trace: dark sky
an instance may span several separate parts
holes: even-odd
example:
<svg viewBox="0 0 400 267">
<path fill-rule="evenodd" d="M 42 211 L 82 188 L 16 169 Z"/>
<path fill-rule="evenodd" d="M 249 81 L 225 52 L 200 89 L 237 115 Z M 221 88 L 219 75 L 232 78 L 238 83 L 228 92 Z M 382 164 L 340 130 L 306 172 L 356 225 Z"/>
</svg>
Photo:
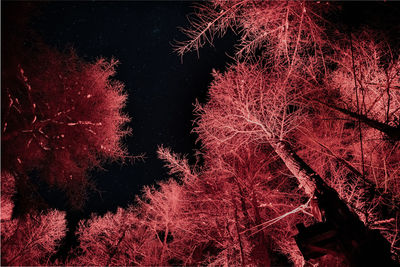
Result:
<svg viewBox="0 0 400 267">
<path fill-rule="evenodd" d="M 201 50 L 199 59 L 195 52 L 186 55 L 182 62 L 180 57 L 174 53 L 171 44 L 175 40 L 185 40 L 185 36 L 177 28 L 188 26 L 186 15 L 193 11 L 191 2 L 179 2 L 156 1 L 136 2 L 62 2 L 40 3 L 38 15 L 33 20 L 34 30 L 39 33 L 46 43 L 62 50 L 70 46 L 74 47 L 78 55 L 90 61 L 100 57 L 110 58 L 114 57 L 120 61 L 116 77 L 125 84 L 128 97 L 126 111 L 132 119 L 129 125 L 133 131 L 132 136 L 125 138 L 124 142 L 132 155 L 146 153 L 146 161 L 123 165 L 117 164 L 105 165 L 106 171 L 93 173 L 93 177 L 101 194 L 93 192 L 86 206 L 86 212 L 96 211 L 101 213 L 133 202 L 135 195 L 139 193 L 143 186 L 152 184 L 156 181 L 168 178 L 167 170 L 156 156 L 157 146 L 162 144 L 172 148 L 174 152 L 190 155 L 199 144 L 195 144 L 196 136 L 191 133 L 193 118 L 193 104 L 196 98 L 204 102 L 208 86 L 211 80 L 211 68 L 222 70 L 231 59 L 226 55 L 232 55 L 234 35 L 232 34 Z"/>
</svg>

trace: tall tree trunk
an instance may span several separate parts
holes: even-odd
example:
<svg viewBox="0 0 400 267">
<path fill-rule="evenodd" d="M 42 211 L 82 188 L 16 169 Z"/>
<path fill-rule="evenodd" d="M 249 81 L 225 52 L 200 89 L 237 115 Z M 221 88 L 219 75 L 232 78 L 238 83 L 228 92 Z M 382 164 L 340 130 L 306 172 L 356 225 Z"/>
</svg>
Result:
<svg viewBox="0 0 400 267">
<path fill-rule="evenodd" d="M 253 261 L 256 266 L 271 266 L 271 254 L 270 256 L 271 248 L 271 240 L 269 236 L 266 236 L 264 231 L 261 226 L 262 222 L 262 218 L 261 218 L 257 199 L 255 190 L 253 189 L 251 201 L 253 207 L 255 219 L 255 225 L 257 225 L 257 232 L 253 238 L 256 243 L 252 251 Z"/>
<path fill-rule="evenodd" d="M 270 143 L 286 166 L 295 177 L 304 189 L 307 195 L 316 197 L 318 201 L 318 205 L 325 215 L 326 222 L 332 225 L 338 231 L 337 242 L 341 249 L 338 252 L 342 254 L 351 266 L 374 266 L 370 264 L 377 264 L 381 266 L 396 266 L 390 257 L 390 244 L 381 236 L 379 232 L 369 230 L 362 222 L 356 214 L 349 209 L 345 202 L 341 200 L 337 192 L 326 184 L 321 177 L 296 154 L 292 149 L 289 143 L 282 141 L 271 141 Z"/>
<path fill-rule="evenodd" d="M 316 189 L 321 186 L 326 185 L 322 178 L 303 161 L 292 149 L 289 143 L 282 141 L 270 141 L 270 143 L 278 155 L 292 174 L 293 174 L 298 181 L 300 186 L 304 188 L 305 192 L 309 197 L 313 196 Z"/>
<path fill-rule="evenodd" d="M 370 118 L 365 115 L 354 112 L 347 109 L 341 108 L 335 105 L 327 103 L 320 101 L 317 100 L 317 102 L 321 103 L 326 106 L 340 112 L 353 118 L 359 120 L 365 124 L 385 134 L 391 139 L 395 141 L 400 141 L 400 127 L 394 127 L 389 125 Z"/>
<path fill-rule="evenodd" d="M 165 265 L 164 260 L 164 256 L 167 245 L 167 239 L 169 232 L 169 228 L 168 223 L 166 226 L 165 233 L 163 241 L 162 245 L 163 244 L 161 253 L 159 265 L 161 266 Z"/>
<path fill-rule="evenodd" d="M 241 238 L 239 225 L 239 221 L 237 207 L 235 200 L 232 194 L 232 203 L 234 207 L 235 226 L 236 228 L 238 240 L 240 251 L 241 261 L 241 265 L 243 266 L 247 265 L 245 263 L 245 258 L 243 248 L 243 244 Z"/>
</svg>

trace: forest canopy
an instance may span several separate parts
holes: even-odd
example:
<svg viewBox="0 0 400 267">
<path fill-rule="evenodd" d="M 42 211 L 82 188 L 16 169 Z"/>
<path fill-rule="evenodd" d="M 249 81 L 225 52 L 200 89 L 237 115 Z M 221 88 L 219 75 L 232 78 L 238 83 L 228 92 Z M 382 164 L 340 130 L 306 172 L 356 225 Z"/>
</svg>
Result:
<svg viewBox="0 0 400 267">
<path fill-rule="evenodd" d="M 101 59 L 93 63 L 84 62 L 73 53 L 62 53 L 44 46 L 36 47 L 27 58 L 5 57 L 2 72 L 2 265 L 39 265 L 148 266 L 221 265 L 228 266 L 249 265 L 274 266 L 279 265 L 310 266 L 398 266 L 400 262 L 399 214 L 400 202 L 400 65 L 398 3 L 356 3 L 309 1 L 215 1 L 196 3 L 193 14 L 188 15 L 189 27 L 181 29 L 188 39 L 174 43 L 175 52 L 182 57 L 195 50 L 201 58 L 201 49 L 232 31 L 238 36 L 233 62 L 223 71 L 214 70 L 206 102 L 194 104 L 195 119 L 193 129 L 201 148 L 194 152 L 196 163 L 160 144 L 157 154 L 168 169 L 170 178 L 145 187 L 130 206 L 101 216 L 94 213 L 90 219 L 80 221 L 76 229 L 77 245 L 69 250 L 65 257 L 57 257 L 58 245 L 66 232 L 63 212 L 44 209 L 28 215 L 32 207 L 26 208 L 19 217 L 13 216 L 15 194 L 29 195 L 29 180 L 36 175 L 48 183 L 70 189 L 80 189 L 88 169 L 98 166 L 106 158 L 114 159 L 128 157 L 120 139 L 129 131 L 122 126 L 129 119 L 121 111 L 126 99 L 122 83 L 112 79 L 117 61 Z M 84 200 L 70 197 L 76 207 Z"/>
</svg>

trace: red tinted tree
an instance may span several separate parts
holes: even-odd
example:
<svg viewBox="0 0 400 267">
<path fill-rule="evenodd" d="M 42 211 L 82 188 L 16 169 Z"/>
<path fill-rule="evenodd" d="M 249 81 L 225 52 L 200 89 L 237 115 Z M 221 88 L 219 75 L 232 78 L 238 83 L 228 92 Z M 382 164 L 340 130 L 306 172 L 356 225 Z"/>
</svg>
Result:
<svg viewBox="0 0 400 267">
<path fill-rule="evenodd" d="M 115 67 L 118 61 L 100 59 L 93 63 L 86 62 L 78 58 L 73 52 L 63 53 L 41 46 L 38 51 L 34 51 L 29 59 L 17 60 L 6 62 L 2 72 L 2 135 L 2 165 L 5 170 L 15 174 L 17 180 L 25 180 L 33 170 L 47 183 L 65 189 L 73 206 L 80 206 L 86 182 L 85 173 L 88 169 L 98 166 L 103 159 L 117 159 L 126 155 L 119 140 L 128 132 L 121 127 L 129 119 L 121 112 L 126 96 L 122 93 L 123 85 L 111 78 L 115 73 Z M 18 190 L 23 190 L 19 182 Z"/>
<path fill-rule="evenodd" d="M 189 240 L 189 235 L 194 238 L 190 233 L 192 223 L 183 211 L 182 187 L 172 180 L 158 184 L 159 190 L 152 187 L 146 187 L 141 197 L 137 200 L 136 204 L 125 209 L 118 209 L 116 213 L 108 213 L 102 217 L 94 216 L 89 220 L 80 224 L 78 231 L 80 244 L 78 256 L 68 261 L 74 265 L 111 265 L 116 266 L 137 265 L 144 266 L 155 265 L 159 266 L 183 264 L 185 258 L 192 252 L 185 242 Z M 186 238 L 182 238 L 184 232 Z"/>
<path fill-rule="evenodd" d="M 13 266 L 18 265 L 49 265 L 51 256 L 55 253 L 61 239 L 65 236 L 66 228 L 65 213 L 53 210 L 44 213 L 32 213 L 24 217 L 12 219 L 12 213 L 13 203 L 12 198 L 15 188 L 14 177 L 7 173 L 2 173 L 1 196 L 1 264 L 4 266 L 9 265 Z"/>
<path fill-rule="evenodd" d="M 76 251 L 72 251 L 71 256 L 66 262 L 67 265 L 89 265 L 98 266 L 103 265 L 122 266 L 141 265 L 141 260 L 143 256 L 141 252 L 146 244 L 145 240 L 150 236 L 146 231 L 146 228 L 141 227 L 138 219 L 137 214 L 133 208 L 123 209 L 119 208 L 116 213 L 108 213 L 101 217 L 94 215 L 87 221 L 81 221 L 77 231 L 80 243 L 79 247 Z"/>
<path fill-rule="evenodd" d="M 34 213 L 25 217 L 6 221 L 2 221 L 1 236 L 1 243 L 2 247 L 1 252 L 1 261 L 3 266 L 27 265 L 36 266 L 45 266 L 50 264 L 50 257 L 56 252 L 61 240 L 65 236 L 66 230 L 66 222 L 64 213 L 56 210 L 52 210 L 45 213 Z"/>
<path fill-rule="evenodd" d="M 305 132 L 299 122 L 307 123 L 317 118 L 302 101 L 301 97 L 306 96 L 306 92 L 297 92 L 296 80 L 291 80 L 287 85 L 285 76 L 283 86 L 278 74 L 264 73 L 253 66 L 248 67 L 240 63 L 223 75 L 217 75 L 215 81 L 210 89 L 210 99 L 206 105 L 198 107 L 200 116 L 196 130 L 199 134 L 201 139 L 209 150 L 216 154 L 225 154 L 229 151 L 236 152 L 249 143 L 253 143 L 259 146 L 266 144 L 270 146 L 291 173 L 297 180 L 300 186 L 304 188 L 306 194 L 311 197 L 320 195 L 322 199 L 329 194 L 322 193 L 330 190 L 328 184 L 330 179 L 324 179 L 315 172 L 312 167 L 315 162 L 308 164 L 295 153 L 294 147 L 298 146 L 299 135 Z M 363 209 L 374 204 L 380 203 L 371 199 L 367 200 L 361 192 L 370 189 L 368 184 L 362 183 L 353 184 L 352 190 L 344 190 L 343 186 L 351 186 L 348 175 L 343 184 L 334 184 L 338 191 L 345 192 L 350 199 L 358 194 L 362 194 L 364 198 L 356 197 L 357 201 L 361 201 Z M 344 205 L 335 191 L 329 198 L 335 198 L 340 205 L 346 212 L 356 228 L 363 228 L 357 217 Z M 327 173 L 336 178 L 345 173 L 338 173 L 339 166 L 336 166 L 336 172 Z M 319 201 L 321 208 L 329 202 Z M 379 217 L 388 215 L 380 213 Z M 346 168 L 352 165 L 346 165 L 341 162 Z M 294 86 L 293 92 L 289 86 Z M 334 209 L 327 206 L 326 209 Z M 356 138 L 353 142 L 358 142 Z M 358 136 L 353 134 L 352 137 Z"/>
<path fill-rule="evenodd" d="M 225 264 L 233 265 L 258 264 L 266 265 L 277 262 L 268 252 L 277 251 L 287 254 L 295 261 L 303 261 L 294 242 L 282 237 L 293 235 L 296 222 L 310 219 L 307 205 L 301 205 L 302 194 L 291 180 L 278 172 L 272 173 L 268 171 L 271 162 L 263 156 L 265 152 L 252 147 L 246 147 L 236 154 L 206 156 L 205 168 L 189 167 L 187 160 L 163 148 L 159 150 L 160 157 L 165 160 L 171 171 L 171 175 L 176 175 L 179 183 L 172 179 L 145 190 L 134 206 L 126 209 L 119 209 L 115 214 L 109 213 L 101 217 L 95 216 L 91 219 L 81 223 L 78 231 L 80 243 L 78 256 L 69 260 L 69 264 L 78 265 L 168 265 Z M 280 189 L 291 185 L 293 189 L 292 195 L 293 202 L 286 204 L 280 202 L 288 195 Z"/>
<path fill-rule="evenodd" d="M 300 264 L 304 261 L 293 240 L 286 239 L 295 233 L 295 224 L 304 220 L 308 222 L 311 218 L 308 205 L 300 205 L 304 196 L 293 180 L 279 170 L 284 166 L 270 158 L 264 156 L 273 153 L 267 146 L 259 147 L 246 143 L 237 149 L 226 151 L 217 148 L 218 153 L 214 150 L 207 150 L 204 155 L 204 163 L 202 167 L 190 168 L 186 160 L 179 157 L 166 149 L 159 150 L 160 157 L 165 160 L 171 171 L 171 175 L 176 175 L 182 181 L 181 192 L 182 198 L 181 209 L 184 213 L 184 217 L 189 223 L 186 228 L 187 233 L 183 232 L 178 236 L 194 249 L 183 262 L 190 264 L 221 264 L 236 265 L 257 264 L 262 265 L 279 264 L 274 254 L 282 253 L 290 257 L 295 262 Z M 290 195 L 291 201 L 283 201 Z M 180 247 L 174 247 L 179 251 L 184 252 Z"/>
<path fill-rule="evenodd" d="M 50 257 L 56 252 L 61 240 L 65 236 L 66 230 L 66 225 L 65 214 L 56 210 L 52 210 L 45 213 L 31 214 L 23 218 L 14 219 L 12 220 L 2 221 L 1 236 L 1 243 L 2 247 L 1 252 L 1 261 L 3 266 L 28 265 L 34 266 L 43 265 L 45 266 L 50 264 Z"/>
<path fill-rule="evenodd" d="M 2 231 L 2 265 L 50 265 L 50 259 L 63 243 L 66 231 L 65 215 L 58 211 L 48 211 L 48 204 L 41 195 L 45 188 L 55 187 L 64 191 L 69 201 L 65 208 L 69 211 L 83 207 L 88 183 L 87 170 L 98 167 L 105 160 L 123 159 L 127 154 L 121 143 L 121 138 L 129 132 L 124 125 L 129 119 L 122 112 L 126 96 L 123 92 L 123 84 L 113 79 L 117 62 L 113 59 L 109 61 L 100 58 L 93 62 L 88 62 L 80 58 L 72 51 L 61 52 L 47 46 L 30 30 L 29 19 L 36 9 L 28 4 L 7 3 L 4 21 L 5 26 L 1 37 L 8 40 L 2 47 L 2 89 L 1 93 L 2 109 L 1 129 L 2 175 Z M 69 235 L 73 235 L 73 224 L 69 226 Z"/>
<path fill-rule="evenodd" d="M 208 153 L 215 154 L 225 154 L 238 151 L 247 144 L 251 143 L 258 147 L 269 145 L 309 197 L 317 197 L 318 207 L 326 214 L 314 213 L 316 220 L 341 220 L 336 214 L 345 214 L 352 223 L 342 224 L 352 236 L 351 226 L 359 233 L 351 237 L 358 243 L 375 235 L 367 228 L 372 225 L 381 225 L 382 233 L 391 232 L 386 237 L 392 246 L 392 252 L 396 251 L 397 229 L 393 224 L 398 218 L 397 186 L 394 177 L 398 177 L 398 126 L 394 124 L 399 112 L 397 86 L 399 80 L 398 59 L 390 54 L 381 53 L 385 50 L 370 34 L 348 34 L 335 24 L 324 19 L 329 5 L 312 2 L 262 2 L 256 1 L 216 2 L 200 6 L 192 22 L 192 28 L 185 31 L 189 37 L 189 41 L 180 43 L 177 51 L 181 54 L 192 49 L 197 49 L 218 33 L 224 34 L 228 27 L 240 28 L 241 36 L 238 53 L 238 63 L 223 74 L 215 74 L 215 80 L 210 88 L 210 98 L 207 104 L 197 106 L 199 117 L 197 131 Z M 360 264 L 357 249 L 343 237 L 341 243 L 348 247 L 342 252 L 351 264 Z M 332 127 L 337 127 L 340 131 L 332 131 Z"/>
</svg>

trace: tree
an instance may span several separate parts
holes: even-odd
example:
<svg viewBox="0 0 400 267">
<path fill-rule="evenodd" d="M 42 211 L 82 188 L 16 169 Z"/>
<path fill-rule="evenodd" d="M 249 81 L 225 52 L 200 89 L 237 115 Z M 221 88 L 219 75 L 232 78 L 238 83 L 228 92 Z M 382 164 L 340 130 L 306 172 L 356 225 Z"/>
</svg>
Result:
<svg viewBox="0 0 400 267">
<path fill-rule="evenodd" d="M 191 251 L 185 242 L 189 241 L 189 238 L 182 238 L 182 232 L 187 236 L 190 232 L 190 222 L 181 211 L 182 205 L 181 193 L 182 189 L 175 181 L 170 180 L 158 184 L 159 189 L 147 187 L 135 204 L 125 209 L 119 208 L 116 213 L 108 213 L 102 217 L 93 215 L 91 219 L 85 222 L 81 222 L 78 231 L 80 243 L 76 258 L 71 258 L 69 262 L 74 265 L 111 265 L 116 266 L 125 265 L 159 265 L 182 264 L 185 256 Z"/>
<path fill-rule="evenodd" d="M 189 234 L 178 235 L 180 238 L 190 240 L 193 251 L 190 255 L 190 261 L 181 260 L 191 265 L 196 264 L 219 264 L 238 265 L 257 264 L 261 265 L 282 264 L 275 256 L 276 252 L 286 254 L 295 262 L 302 263 L 303 259 L 293 240 L 288 240 L 286 236 L 292 236 L 295 232 L 294 225 L 303 220 L 307 221 L 311 220 L 308 205 L 301 205 L 304 196 L 298 189 L 294 182 L 278 170 L 283 167 L 273 159 L 264 156 L 274 152 L 267 147 L 258 147 L 251 144 L 244 144 L 240 149 L 228 151 L 220 150 L 207 150 L 204 154 L 204 165 L 198 169 L 189 167 L 186 159 L 182 159 L 167 149 L 160 149 L 159 154 L 166 162 L 171 171 L 171 175 L 176 175 L 182 182 L 182 209 L 184 213 L 184 218 L 189 222 L 186 229 Z M 290 194 L 291 202 L 283 201 Z M 291 188 L 290 193 L 281 190 L 288 190 Z M 176 247 L 180 251 L 184 251 Z"/>
<path fill-rule="evenodd" d="M 99 165 L 101 159 L 108 158 L 114 159 L 124 157 L 127 153 L 121 148 L 120 138 L 128 132 L 120 127 L 129 119 L 120 112 L 126 98 L 122 91 L 123 85 L 119 82 L 113 81 L 110 77 L 114 75 L 117 61 L 100 59 L 93 64 L 82 61 L 72 51 L 66 54 L 60 53 L 50 48 L 43 48 L 40 52 L 33 54 L 29 61 L 12 64 L 5 63 L 3 70 L 2 93 L 2 154 L 3 168 L 8 171 L 16 173 L 17 179 L 22 179 L 34 170 L 38 172 L 41 178 L 49 184 L 57 186 L 66 190 L 73 205 L 79 206 L 80 196 L 84 193 L 79 191 L 85 183 L 85 173 L 88 169 Z"/>
<path fill-rule="evenodd" d="M 289 242 L 281 236 L 294 235 L 294 223 L 304 216 L 311 218 L 306 211 L 306 206 L 296 207 L 295 202 L 300 203 L 302 196 L 301 192 L 292 194 L 293 203 L 286 204 L 280 203 L 287 195 L 279 189 L 294 183 L 281 175 L 269 173 L 267 169 L 270 162 L 263 158 L 264 152 L 249 146 L 237 154 L 231 154 L 224 157 L 213 156 L 207 157 L 205 165 L 213 168 L 197 169 L 189 166 L 187 160 L 163 148 L 159 149 L 160 158 L 164 159 L 172 174 L 176 176 L 177 181 L 171 179 L 165 182 L 160 182 L 154 187 L 148 187 L 134 205 L 126 209 L 119 209 L 115 214 L 109 213 L 101 217 L 93 216 L 90 220 L 81 223 L 78 231 L 80 246 L 75 252 L 77 258 L 71 258 L 68 262 L 73 265 L 180 265 L 217 264 L 242 265 L 249 264 L 268 264 L 276 261 L 272 255 L 270 259 L 267 252 L 278 251 L 272 248 L 274 244 L 279 244 L 279 251 L 290 255 L 301 261 L 300 253 L 293 242 Z M 299 191 L 294 185 L 293 190 Z M 247 174 L 251 174 L 250 180 Z M 214 164 L 216 160 L 219 164 Z M 302 216 L 300 212 L 305 212 Z"/>
<path fill-rule="evenodd" d="M 48 265 L 53 262 L 54 254 L 64 243 L 60 241 L 66 236 L 66 217 L 64 213 L 56 210 L 49 210 L 49 204 L 41 194 L 44 190 L 54 188 L 65 192 L 68 201 L 64 207 L 68 213 L 83 207 L 87 189 L 90 184 L 87 174 L 89 170 L 100 167 L 105 160 L 127 159 L 127 153 L 122 144 L 122 137 L 131 131 L 124 124 L 130 120 L 122 111 L 127 96 L 123 91 L 124 84 L 113 79 L 118 61 L 114 59 L 108 60 L 101 58 L 88 62 L 78 57 L 72 49 L 61 52 L 45 44 L 32 30 L 29 24 L 31 16 L 36 13 L 36 5 L 12 3 L 6 3 L 7 10 L 4 20 L 5 27 L 1 37 L 8 40 L 2 47 L 1 135 L 2 171 L 2 222 L 2 265 Z M 67 236 L 74 235 L 74 225 L 69 225 Z"/>
<path fill-rule="evenodd" d="M 2 260 L 2 265 L 49 265 L 50 261 L 50 258 L 56 251 L 61 239 L 65 236 L 66 228 L 65 213 L 55 210 L 53 210 L 45 213 L 32 214 L 23 218 L 15 219 L 6 221 L 2 221 L 2 229 L 1 234 L 2 238 L 1 242 L 2 246 L 1 252 Z"/>
<path fill-rule="evenodd" d="M 8 173 L 2 173 L 1 200 L 1 263 L 3 266 L 10 265 L 49 265 L 51 255 L 55 252 L 60 241 L 65 236 L 66 229 L 65 213 L 56 210 L 40 213 L 33 213 L 21 218 L 11 219 L 13 202 L 11 198 L 14 187 L 14 178 Z"/>
<path fill-rule="evenodd" d="M 145 244 L 144 240 L 148 235 L 143 231 L 138 222 L 137 216 L 134 210 L 130 208 L 124 209 L 119 208 L 116 213 L 108 213 L 101 217 L 94 215 L 89 220 L 80 222 L 77 232 L 80 242 L 80 246 L 74 250 L 71 257 L 65 262 L 72 265 L 92 265 L 96 266 L 103 265 L 140 265 L 140 248 Z"/>
<path fill-rule="evenodd" d="M 398 126 L 393 125 L 399 111 L 397 90 L 399 78 L 397 54 L 386 55 L 382 53 L 383 47 L 367 34 L 347 34 L 340 25 L 328 21 L 324 13 L 330 10 L 331 3 L 301 2 L 260 2 L 256 1 L 216 2 L 199 6 L 198 12 L 191 21 L 193 28 L 185 30 L 190 40 L 178 44 L 177 50 L 179 54 L 201 47 L 208 40 L 212 40 L 216 33 L 224 33 L 228 27 L 239 28 L 241 37 L 237 57 L 237 64 L 230 67 L 224 74 L 215 73 L 207 105 L 197 105 L 198 125 L 195 129 L 208 154 L 225 154 L 230 151 L 237 151 L 249 143 L 259 146 L 269 145 L 304 190 L 309 197 L 316 197 L 323 219 L 340 224 L 356 243 L 365 242 L 375 234 L 367 228 L 371 225 L 397 221 L 398 213 L 397 187 L 395 183 L 390 186 L 394 193 L 390 193 L 387 184 L 397 173 L 399 156 L 397 152 Z M 343 235 L 340 242 L 350 250 L 342 250 L 350 264 L 362 264 L 356 250 Z M 382 232 L 393 231 L 391 235 L 385 235 L 392 245 L 392 253 L 397 246 L 397 229 L 392 225 L 381 228 Z M 338 112 L 348 116 L 357 123 L 356 127 L 337 120 Z M 385 173 L 377 174 L 376 161 L 383 152 L 385 156 L 383 161 Z M 342 136 L 325 127 L 333 125 L 342 129 Z M 332 148 L 332 140 L 337 140 L 343 147 Z M 336 121 L 325 123 L 326 118 L 333 115 Z M 345 204 L 357 209 L 357 217 Z M 335 111 L 328 112 L 327 108 L 320 107 L 321 102 Z M 315 168 L 325 174 L 323 178 L 315 172 Z M 389 258 L 382 249 L 382 257 L 389 262 Z M 385 134 L 390 140 L 382 140 L 380 133 Z M 336 203 L 337 212 L 333 211 L 332 203 Z M 325 101 L 317 100 L 323 94 Z M 347 104 L 345 108 L 339 106 L 343 103 Z M 380 192 L 383 184 L 385 193 Z M 342 211 L 343 220 L 338 215 Z M 351 229 L 358 233 L 353 235 Z M 314 161 L 316 153 L 318 160 Z"/>
</svg>

